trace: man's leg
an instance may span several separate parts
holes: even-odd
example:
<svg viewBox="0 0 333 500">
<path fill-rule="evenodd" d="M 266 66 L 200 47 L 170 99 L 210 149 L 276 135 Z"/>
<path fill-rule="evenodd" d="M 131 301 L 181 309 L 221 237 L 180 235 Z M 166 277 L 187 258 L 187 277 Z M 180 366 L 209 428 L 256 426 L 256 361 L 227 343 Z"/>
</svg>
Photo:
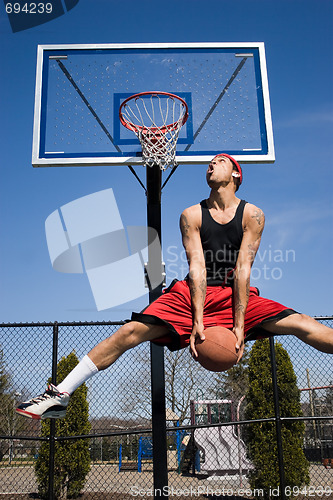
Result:
<svg viewBox="0 0 333 500">
<path fill-rule="evenodd" d="M 262 326 L 263 329 L 271 333 L 278 335 L 294 335 L 304 342 L 323 352 L 333 354 L 333 329 L 326 326 L 309 316 L 302 314 L 293 314 L 279 320 L 266 321 Z"/>
<path fill-rule="evenodd" d="M 150 341 L 163 336 L 167 333 L 167 328 L 162 326 L 145 324 L 133 321 L 124 325 L 120 328 L 111 336 L 101 342 L 91 350 L 57 387 L 51 384 L 45 393 L 19 405 L 16 411 L 22 415 L 27 417 L 36 419 L 53 418 L 61 418 L 65 416 L 66 410 L 69 400 L 70 395 L 82 384 L 92 376 L 99 371 L 107 368 L 117 360 L 125 351 L 136 346 L 145 341 Z"/>
<path fill-rule="evenodd" d="M 136 346 L 145 341 L 153 340 L 166 334 L 167 328 L 155 325 L 144 324 L 140 322 L 132 321 L 122 326 L 112 335 L 108 338 L 102 341 L 91 350 L 57 387 L 60 392 L 64 392 L 70 395 L 83 383 L 96 373 L 107 368 L 111 365 L 127 350 Z"/>
<path fill-rule="evenodd" d="M 162 326 L 145 324 L 136 321 L 132 321 L 125 324 L 111 336 L 100 343 L 91 350 L 88 354 L 89 357 L 97 367 L 99 371 L 107 368 L 112 364 L 126 351 L 146 341 L 152 341 L 167 334 L 167 328 Z"/>
</svg>

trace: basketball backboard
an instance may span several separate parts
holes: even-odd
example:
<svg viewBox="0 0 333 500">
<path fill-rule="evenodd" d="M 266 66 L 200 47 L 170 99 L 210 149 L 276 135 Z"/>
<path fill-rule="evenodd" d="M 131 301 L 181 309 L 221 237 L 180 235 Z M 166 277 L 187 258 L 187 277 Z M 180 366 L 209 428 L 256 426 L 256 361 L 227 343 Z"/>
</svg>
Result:
<svg viewBox="0 0 333 500">
<path fill-rule="evenodd" d="M 180 131 L 177 147 L 177 161 L 181 164 L 207 163 L 216 154 L 222 151 L 232 155 L 239 161 L 245 163 L 271 162 L 275 160 L 264 43 L 170 43 L 162 44 L 39 45 L 37 57 L 36 88 L 32 166 L 142 165 L 141 146 L 135 134 L 122 126 L 119 119 L 119 108 L 121 103 L 132 94 L 148 91 L 172 92 L 187 101 L 190 117 Z"/>
</svg>

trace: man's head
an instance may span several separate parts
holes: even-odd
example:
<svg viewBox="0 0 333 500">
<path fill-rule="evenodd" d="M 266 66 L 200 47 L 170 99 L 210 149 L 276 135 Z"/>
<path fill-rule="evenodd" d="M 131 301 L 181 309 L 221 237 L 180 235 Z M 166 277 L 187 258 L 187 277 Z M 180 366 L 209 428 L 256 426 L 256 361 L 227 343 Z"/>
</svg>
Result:
<svg viewBox="0 0 333 500">
<path fill-rule="evenodd" d="M 238 162 L 231 156 L 225 153 L 222 153 L 215 156 L 212 160 L 208 168 L 207 175 L 207 181 L 210 186 L 210 182 L 214 182 L 209 172 L 211 166 L 215 165 L 213 164 L 221 165 L 221 169 L 225 165 L 227 169 L 229 166 L 229 176 L 231 172 L 233 178 L 235 187 L 235 193 L 239 188 L 239 187 L 242 182 L 243 175 L 242 174 L 242 170 Z M 228 175 L 226 171 L 220 174 Z"/>
</svg>

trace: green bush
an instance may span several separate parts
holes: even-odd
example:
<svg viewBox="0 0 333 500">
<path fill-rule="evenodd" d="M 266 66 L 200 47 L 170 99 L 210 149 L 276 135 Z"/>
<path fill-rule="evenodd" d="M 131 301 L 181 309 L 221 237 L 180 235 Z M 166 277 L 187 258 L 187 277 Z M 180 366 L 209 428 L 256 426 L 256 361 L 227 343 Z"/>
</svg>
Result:
<svg viewBox="0 0 333 500">
<path fill-rule="evenodd" d="M 246 439 L 249 457 L 254 466 L 254 470 L 249 474 L 250 484 L 253 489 L 263 489 L 265 493 L 265 498 L 269 498 L 270 489 L 278 487 L 280 483 L 279 476 L 276 431 L 275 422 L 264 422 L 249 425 Z M 257 340 L 251 351 L 248 370 L 249 386 L 247 396 L 246 419 L 261 419 L 275 417 L 270 355 L 269 339 Z M 309 464 L 303 452 L 303 443 L 305 427 L 303 421 L 285 421 L 282 425 L 282 441 L 286 486 L 300 486 L 309 484 Z M 279 404 L 281 417 L 291 417 L 302 416 L 300 393 L 291 361 L 287 352 L 280 343 L 275 343 L 275 350 L 278 384 Z"/>
<path fill-rule="evenodd" d="M 90 468 L 89 439 L 77 439 L 71 440 L 56 441 L 55 446 L 54 496 L 58 499 L 65 498 L 78 498 Z M 56 420 L 56 437 L 65 436 L 84 435 L 89 433 L 91 426 L 88 419 L 87 387 L 84 383 L 73 394 L 70 401 L 65 418 Z M 49 442 L 43 442 L 39 450 L 39 454 L 35 466 L 39 492 L 40 496 L 45 499 L 48 497 L 49 479 Z M 78 363 L 78 359 L 75 353 L 70 353 L 66 358 L 62 358 L 58 364 L 57 380 L 59 384 L 66 376 Z M 50 420 L 48 419 L 42 422 L 42 436 L 49 436 L 50 432 Z"/>
</svg>

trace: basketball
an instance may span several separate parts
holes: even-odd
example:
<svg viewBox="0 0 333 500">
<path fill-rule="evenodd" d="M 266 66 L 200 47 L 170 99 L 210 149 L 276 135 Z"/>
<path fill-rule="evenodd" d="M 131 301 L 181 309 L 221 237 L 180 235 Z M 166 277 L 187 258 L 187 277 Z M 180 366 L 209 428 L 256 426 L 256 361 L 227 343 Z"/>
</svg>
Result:
<svg viewBox="0 0 333 500">
<path fill-rule="evenodd" d="M 235 365 L 238 357 L 235 346 L 236 344 L 236 338 L 233 332 L 226 328 L 219 326 L 215 326 L 206 329 L 204 332 L 205 336 L 205 340 L 201 341 L 198 337 L 196 341 L 196 349 L 199 356 L 195 359 L 206 369 L 215 372 L 220 372 L 228 370 Z"/>
</svg>

